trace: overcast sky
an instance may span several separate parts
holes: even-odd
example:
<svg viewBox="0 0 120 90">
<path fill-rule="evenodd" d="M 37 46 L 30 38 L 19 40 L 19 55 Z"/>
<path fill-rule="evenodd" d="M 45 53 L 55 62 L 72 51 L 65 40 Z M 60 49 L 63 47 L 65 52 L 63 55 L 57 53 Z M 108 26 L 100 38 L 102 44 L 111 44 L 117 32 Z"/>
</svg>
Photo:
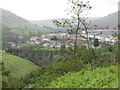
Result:
<svg viewBox="0 0 120 90">
<path fill-rule="evenodd" d="M 66 18 L 67 16 L 65 12 L 64 11 L 67 7 L 67 1 L 69 0 L 0 0 L 0 6 L 1 8 L 9 10 L 17 15 L 29 20 L 42 20 L 46 19 L 61 18 Z M 92 7 L 92 8 L 89 12 L 89 16 L 87 17 L 100 17 L 105 16 L 111 13 L 113 13 L 117 11 L 118 11 L 118 1 L 120 1 L 120 0 L 89 0 Z M 81 0 L 84 1 L 89 1 L 87 0 Z"/>
</svg>

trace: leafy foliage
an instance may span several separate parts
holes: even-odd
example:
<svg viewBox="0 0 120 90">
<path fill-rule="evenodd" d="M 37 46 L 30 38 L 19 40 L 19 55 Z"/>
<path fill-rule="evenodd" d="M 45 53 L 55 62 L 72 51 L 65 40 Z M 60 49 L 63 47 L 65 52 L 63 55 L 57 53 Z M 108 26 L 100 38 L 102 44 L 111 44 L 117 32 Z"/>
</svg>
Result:
<svg viewBox="0 0 120 90">
<path fill-rule="evenodd" d="M 83 72 L 86 73 L 85 78 L 91 72 L 93 71 L 94 74 L 90 74 L 92 75 L 90 77 L 89 75 L 90 81 L 88 81 L 92 83 L 91 80 L 95 73 L 99 75 L 100 75 L 100 77 L 97 77 L 96 75 L 96 79 L 98 80 L 95 84 L 96 86 L 92 85 L 93 86 L 90 86 L 88 82 L 87 81 L 85 82 L 85 80 L 81 81 L 81 83 L 84 82 L 87 84 L 81 86 L 82 88 L 86 87 L 97 87 L 97 85 L 105 79 L 105 77 L 101 80 L 99 82 L 99 80 L 101 76 L 102 72 L 106 72 L 107 74 L 103 75 L 104 77 L 105 75 L 110 74 L 114 76 L 112 72 L 108 72 L 110 71 L 106 69 L 113 68 L 114 66 L 110 66 L 112 65 L 117 65 L 117 62 L 115 58 L 116 57 L 117 49 L 116 45 L 108 45 L 106 44 L 103 48 L 97 49 L 92 49 L 88 50 L 87 48 L 83 46 L 79 46 L 78 49 L 78 51 L 76 57 L 73 56 L 71 52 L 67 54 L 62 55 L 64 56 L 58 55 L 54 55 L 54 57 L 55 61 L 47 66 L 45 66 L 42 68 L 41 69 L 42 73 L 40 73 L 37 80 L 35 84 L 32 84 L 33 87 L 38 87 L 36 88 L 42 87 L 40 88 L 47 87 L 53 87 L 51 88 L 55 87 L 50 84 L 48 84 L 52 82 L 52 81 L 56 83 L 56 78 L 58 78 L 67 74 L 68 76 L 66 76 L 67 78 L 70 75 L 66 73 L 72 72 L 70 73 L 73 74 L 71 73 L 75 71 Z M 62 83 L 62 84 L 68 81 L 70 81 L 66 84 L 69 86 L 65 87 L 66 88 L 70 87 L 73 88 L 74 86 L 80 88 L 78 87 L 80 86 L 75 86 L 77 83 L 77 85 L 81 84 L 80 83 L 76 81 L 76 84 L 74 85 L 73 81 L 75 80 L 71 81 L 68 80 L 72 80 L 69 78 L 64 82 L 61 81 L 57 83 Z M 103 87 L 115 87 L 111 85 L 113 84 L 108 85 Z M 114 74 L 118 74 L 116 70 L 117 69 L 112 70 L 116 72 Z M 73 75 L 75 79 L 79 78 L 75 75 Z M 76 63 L 74 59 L 77 59 L 77 65 L 76 67 Z M 108 81 L 111 80 L 109 76 L 109 75 L 108 76 Z M 60 86 L 58 85 L 54 86 L 56 87 L 56 88 Z M 97 73 L 97 72 L 100 68 L 100 72 Z M 103 86 L 99 85 L 99 88 Z M 105 83 L 108 83 L 106 80 Z M 113 82 L 115 81 L 111 82 L 111 83 L 115 83 Z M 115 78 L 114 79 L 117 77 L 115 75 Z M 60 87 L 62 87 L 61 84 Z M 72 83 L 72 84 L 71 86 L 71 82 Z M 72 77 L 71 75 L 70 77 Z M 82 75 L 81 77 L 83 77 Z M 114 86 L 116 87 L 118 86 Z M 103 67 L 105 68 L 102 68 Z M 77 70 L 76 69 L 77 67 Z"/>
<path fill-rule="evenodd" d="M 52 81 L 48 86 L 47 88 L 118 88 L 118 66 L 110 66 L 112 67 L 104 68 L 98 68 L 93 71 L 91 70 L 86 70 L 84 69 L 79 72 L 68 73 L 61 77 L 57 78 L 57 79 Z"/>
<path fill-rule="evenodd" d="M 9 80 L 8 80 L 10 76 L 10 71 L 9 70 L 5 68 L 5 65 L 3 61 L 2 63 L 2 87 L 5 88 L 9 87 Z"/>
</svg>

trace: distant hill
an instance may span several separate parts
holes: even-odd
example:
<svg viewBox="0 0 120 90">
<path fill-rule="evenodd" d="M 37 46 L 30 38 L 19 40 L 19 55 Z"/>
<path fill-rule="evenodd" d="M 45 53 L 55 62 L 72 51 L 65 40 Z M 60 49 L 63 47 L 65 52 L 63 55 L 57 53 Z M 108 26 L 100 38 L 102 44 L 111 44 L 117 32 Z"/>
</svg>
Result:
<svg viewBox="0 0 120 90">
<path fill-rule="evenodd" d="M 1 18 L 0 19 L 0 24 L 4 25 L 3 24 L 5 25 L 3 26 L 8 26 L 12 28 L 12 31 L 17 32 L 22 31 L 20 30 L 25 31 L 35 31 L 33 32 L 37 31 L 44 32 L 49 32 L 53 30 L 50 29 L 41 27 L 34 24 L 33 24 L 27 20 L 19 16 L 18 16 L 11 12 L 7 10 L 0 8 L 0 11 L 3 11 L 1 12 L 0 13 L 0 17 L 3 17 Z"/>
<path fill-rule="evenodd" d="M 24 76 L 29 74 L 33 71 L 37 71 L 35 70 L 39 69 L 39 67 L 35 65 L 31 62 L 29 61 L 16 56 L 5 53 L 3 53 L 2 56 L 3 62 L 5 63 L 5 67 L 9 70 L 11 71 L 11 76 L 18 79 L 22 77 L 23 76 L 24 78 Z"/>
<path fill-rule="evenodd" d="M 0 11 L 3 11 L 1 12 L 0 13 L 0 17 L 2 16 L 2 18 L 0 18 L 0 25 L 1 24 L 3 25 L 4 23 L 4 26 L 9 26 L 11 28 L 12 32 L 18 32 L 18 33 L 22 31 L 22 32 L 31 31 L 35 31 L 33 32 L 39 31 L 43 33 L 46 32 L 52 32 L 59 31 L 59 29 L 51 22 L 55 19 L 43 20 L 39 20 L 35 21 L 33 20 L 29 21 L 19 16 L 18 16 L 11 12 L 7 10 L 0 8 Z M 105 27 L 107 26 L 112 27 L 116 27 L 118 24 L 118 13 L 116 12 L 114 13 L 113 13 L 107 16 L 103 17 L 88 17 L 90 18 L 88 19 L 92 21 L 92 25 L 98 25 L 100 27 Z M 61 18 L 56 19 L 59 20 L 61 20 Z"/>
<path fill-rule="evenodd" d="M 92 21 L 92 25 L 98 25 L 98 27 L 107 27 L 107 26 L 111 28 L 116 27 L 118 24 L 118 12 L 116 12 L 111 14 L 110 14 L 104 17 L 88 17 L 88 19 Z M 45 27 L 45 26 L 53 28 L 58 28 L 51 22 L 55 19 L 51 19 L 47 20 L 35 20 L 37 21 L 31 20 L 30 22 L 34 24 L 37 24 L 38 26 Z M 57 20 L 61 20 L 59 17 Z"/>
<path fill-rule="evenodd" d="M 55 19 L 49 19 L 47 20 L 31 20 L 30 22 L 34 24 L 36 24 L 42 27 L 47 26 L 53 28 L 57 28 L 56 25 L 54 25 L 52 21 Z M 60 20 L 62 19 L 58 19 L 56 20 Z"/>
<path fill-rule="evenodd" d="M 46 27 L 57 28 L 56 25 L 53 24 L 55 23 L 51 22 L 56 19 L 47 19 L 49 20 L 31 20 L 30 22 L 34 24 L 36 24 L 42 27 Z M 96 20 L 102 17 L 89 17 L 89 20 L 94 21 L 92 20 Z M 62 18 L 56 18 L 57 21 L 58 20 L 62 20 Z"/>
<path fill-rule="evenodd" d="M 28 21 L 24 19 L 23 18 L 18 16 L 11 12 L 7 10 L 0 8 L 2 11 L 1 13 L 0 11 L 0 16 L 2 16 L 2 21 L 0 18 L 0 22 L 1 21 L 4 23 L 12 24 L 15 23 L 13 24 L 18 23 L 26 22 L 27 24 Z"/>
<path fill-rule="evenodd" d="M 110 14 L 102 18 L 92 21 L 93 26 L 94 25 L 97 25 L 99 27 L 107 27 L 107 26 L 111 28 L 118 26 L 118 12 L 116 12 L 111 14 Z M 120 17 L 119 16 L 119 18 L 120 18 Z"/>
</svg>

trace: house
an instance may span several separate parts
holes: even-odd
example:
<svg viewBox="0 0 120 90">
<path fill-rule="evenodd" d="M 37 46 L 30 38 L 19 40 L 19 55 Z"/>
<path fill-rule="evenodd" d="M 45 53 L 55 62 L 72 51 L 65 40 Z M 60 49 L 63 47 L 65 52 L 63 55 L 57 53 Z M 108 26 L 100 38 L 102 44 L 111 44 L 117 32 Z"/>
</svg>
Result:
<svg viewBox="0 0 120 90">
<path fill-rule="evenodd" d="M 51 45 L 49 43 L 45 43 L 44 42 L 43 47 L 49 47 Z"/>
<path fill-rule="evenodd" d="M 68 39 L 69 35 L 70 34 L 64 33 L 55 33 L 53 34 L 46 34 L 42 35 L 42 38 L 45 38 L 51 40 L 51 38 L 55 37 L 59 39 Z"/>
<path fill-rule="evenodd" d="M 40 44 L 41 42 L 41 38 L 36 36 L 34 36 L 30 38 L 30 42 L 29 40 L 28 43 L 33 44 Z"/>
<path fill-rule="evenodd" d="M 18 45 L 16 43 L 12 41 L 13 42 L 9 42 L 10 46 L 14 47 Z"/>
<path fill-rule="evenodd" d="M 45 38 L 44 39 L 43 37 L 42 42 L 46 42 L 51 41 L 49 39 Z"/>
<path fill-rule="evenodd" d="M 30 41 L 34 41 L 40 38 L 35 36 L 34 36 L 32 37 L 31 37 Z"/>
</svg>

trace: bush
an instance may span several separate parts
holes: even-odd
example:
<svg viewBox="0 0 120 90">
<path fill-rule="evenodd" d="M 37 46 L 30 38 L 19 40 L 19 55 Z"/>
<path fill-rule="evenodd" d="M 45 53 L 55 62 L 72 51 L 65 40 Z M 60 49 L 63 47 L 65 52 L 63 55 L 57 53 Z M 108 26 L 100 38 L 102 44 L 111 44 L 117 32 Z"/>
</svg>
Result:
<svg viewBox="0 0 120 90">
<path fill-rule="evenodd" d="M 84 69 L 78 72 L 76 72 L 68 73 L 61 77 L 56 78 L 58 79 L 52 80 L 52 82 L 45 88 L 118 88 L 118 66 L 110 66 L 112 67 L 102 68 L 98 68 L 93 71 L 92 70 L 88 70 Z"/>
<path fill-rule="evenodd" d="M 94 47 L 98 47 L 99 45 L 99 43 L 98 38 L 95 38 L 94 43 Z"/>
</svg>

